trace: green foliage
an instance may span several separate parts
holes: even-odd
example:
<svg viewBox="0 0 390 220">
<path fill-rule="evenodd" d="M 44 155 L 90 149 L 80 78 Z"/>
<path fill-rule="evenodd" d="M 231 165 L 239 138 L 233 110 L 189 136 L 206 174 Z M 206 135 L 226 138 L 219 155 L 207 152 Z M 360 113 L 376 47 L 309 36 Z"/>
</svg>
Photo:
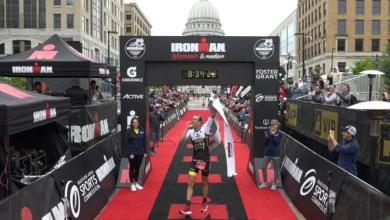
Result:
<svg viewBox="0 0 390 220">
<path fill-rule="evenodd" d="M 387 48 L 384 54 L 381 58 L 379 65 L 379 70 L 385 73 L 384 77 L 383 78 L 384 85 L 386 88 L 390 88 L 390 44 L 386 46 L 388 47 Z"/>
<path fill-rule="evenodd" d="M 26 89 L 26 87 L 27 83 L 26 78 L 18 77 L 0 77 L 0 81 L 22 89 Z"/>
<path fill-rule="evenodd" d="M 365 70 L 371 70 L 376 68 L 375 60 L 372 58 L 368 58 L 360 60 L 359 61 L 355 63 L 355 68 L 353 68 L 353 74 L 355 75 L 359 75 L 360 73 L 361 72 Z"/>
</svg>

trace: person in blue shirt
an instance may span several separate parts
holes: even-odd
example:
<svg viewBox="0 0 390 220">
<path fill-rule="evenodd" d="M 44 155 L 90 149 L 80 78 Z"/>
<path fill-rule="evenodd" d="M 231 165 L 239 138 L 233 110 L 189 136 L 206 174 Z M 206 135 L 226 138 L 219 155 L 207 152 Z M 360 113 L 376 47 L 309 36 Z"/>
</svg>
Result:
<svg viewBox="0 0 390 220">
<path fill-rule="evenodd" d="M 357 176 L 357 170 L 356 163 L 359 147 L 359 145 L 355 137 L 357 133 L 357 131 L 355 127 L 349 125 L 342 128 L 342 135 L 343 141 L 339 144 L 334 136 L 334 131 L 330 130 L 328 140 L 328 147 L 331 152 L 335 151 L 339 154 L 337 164 L 342 168 L 354 175 Z"/>
<path fill-rule="evenodd" d="M 281 146 L 280 146 L 282 141 L 283 135 L 279 130 L 280 124 L 276 119 L 272 120 L 271 121 L 271 126 L 270 130 L 265 132 L 265 147 L 264 158 L 265 160 L 264 165 L 262 169 L 264 180 L 264 181 L 259 187 L 260 189 L 264 189 L 269 187 L 267 180 L 267 169 L 270 162 L 272 161 L 274 170 L 274 177 L 273 182 L 271 188 L 272 191 L 276 190 L 278 180 L 279 172 L 279 164 L 281 152 Z"/>
<path fill-rule="evenodd" d="M 144 157 L 147 157 L 146 138 L 144 130 L 140 126 L 139 120 L 137 117 L 133 117 L 131 121 L 130 130 L 126 132 L 126 136 L 125 138 L 127 143 L 129 160 L 130 167 L 129 172 L 130 181 L 131 185 L 131 191 L 143 190 L 143 188 L 138 182 L 139 172 L 142 161 Z"/>
</svg>

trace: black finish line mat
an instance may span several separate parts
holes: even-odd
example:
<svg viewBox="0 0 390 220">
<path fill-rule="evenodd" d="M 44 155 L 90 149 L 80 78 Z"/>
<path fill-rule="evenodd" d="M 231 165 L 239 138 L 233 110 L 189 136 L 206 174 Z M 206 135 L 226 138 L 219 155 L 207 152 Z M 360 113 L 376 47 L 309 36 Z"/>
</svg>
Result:
<svg viewBox="0 0 390 220">
<path fill-rule="evenodd" d="M 212 155 L 211 170 L 209 178 L 209 211 L 206 213 L 201 213 L 200 210 L 202 199 L 202 187 L 200 175 L 199 175 L 195 185 L 191 208 L 192 212 L 191 217 L 178 214 L 179 210 L 185 207 L 186 199 L 186 194 L 188 178 L 187 176 L 190 165 L 188 158 L 192 156 L 192 150 L 187 147 L 185 143 L 180 143 L 170 166 L 162 187 L 149 217 L 149 219 L 225 219 L 247 219 L 243 204 L 240 197 L 235 180 L 226 176 L 226 162 L 225 153 L 222 145 L 215 148 L 211 153 Z M 155 167 L 155 172 L 159 169 Z"/>
</svg>

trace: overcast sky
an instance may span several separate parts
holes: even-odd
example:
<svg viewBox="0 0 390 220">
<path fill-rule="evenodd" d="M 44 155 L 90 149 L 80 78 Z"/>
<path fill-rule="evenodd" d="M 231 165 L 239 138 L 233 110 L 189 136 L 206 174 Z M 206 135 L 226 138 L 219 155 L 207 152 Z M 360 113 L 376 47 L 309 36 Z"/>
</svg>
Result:
<svg viewBox="0 0 390 220">
<path fill-rule="evenodd" d="M 297 4 L 297 0 L 208 0 L 216 7 L 219 12 L 222 27 L 227 36 L 264 36 L 268 35 L 289 15 L 293 12 Z M 152 35 L 157 36 L 182 35 L 189 12 L 191 8 L 198 0 L 125 0 L 126 3 L 133 2 L 137 3 L 152 25 Z"/>
</svg>

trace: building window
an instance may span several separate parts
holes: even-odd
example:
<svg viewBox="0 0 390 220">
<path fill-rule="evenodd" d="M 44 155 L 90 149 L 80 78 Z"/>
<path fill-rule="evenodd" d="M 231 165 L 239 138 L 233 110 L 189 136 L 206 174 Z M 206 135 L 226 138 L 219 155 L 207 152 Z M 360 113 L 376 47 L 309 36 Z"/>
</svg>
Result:
<svg viewBox="0 0 390 220">
<path fill-rule="evenodd" d="M 37 1 L 25 1 L 24 4 L 24 28 L 36 28 L 37 26 Z"/>
<path fill-rule="evenodd" d="M 4 1 L 0 1 L 0 28 L 5 28 L 5 21 L 4 17 L 5 19 L 5 15 L 4 11 L 5 13 L 4 6 L 5 8 Z"/>
<path fill-rule="evenodd" d="M 15 54 L 31 49 L 31 41 L 18 40 L 14 40 L 13 43 L 13 53 Z"/>
<path fill-rule="evenodd" d="M 378 52 L 380 49 L 380 39 L 372 39 L 372 46 L 371 51 L 374 52 Z"/>
<path fill-rule="evenodd" d="M 390 19 L 388 22 L 388 34 L 390 34 Z"/>
<path fill-rule="evenodd" d="M 73 6 L 74 4 L 74 0 L 66 0 L 67 7 L 68 6 Z"/>
<path fill-rule="evenodd" d="M 364 40 L 362 39 L 355 39 L 355 51 L 358 52 L 362 52 L 364 49 Z"/>
<path fill-rule="evenodd" d="M 346 64 L 346 62 L 338 62 L 338 64 L 337 65 L 340 72 L 345 72 Z"/>
<path fill-rule="evenodd" d="M 338 0 L 338 14 L 342 15 L 346 14 L 346 0 Z"/>
<path fill-rule="evenodd" d="M 5 54 L 5 44 L 3 43 L 4 44 L 0 44 L 0 54 L 3 55 Z"/>
<path fill-rule="evenodd" d="M 67 14 L 67 28 L 71 29 L 74 28 L 74 15 L 72 14 Z"/>
<path fill-rule="evenodd" d="M 126 20 L 131 20 L 132 18 L 132 17 L 131 13 L 127 13 L 126 16 Z"/>
<path fill-rule="evenodd" d="M 132 28 L 131 25 L 126 25 L 126 31 L 127 33 L 131 33 L 132 32 Z"/>
<path fill-rule="evenodd" d="M 372 23 L 372 34 L 375 35 L 379 35 L 381 31 L 380 28 L 380 20 L 373 20 Z"/>
<path fill-rule="evenodd" d="M 358 34 L 364 34 L 364 20 L 356 20 L 355 23 L 355 33 Z"/>
<path fill-rule="evenodd" d="M 338 34 L 346 34 L 346 20 L 342 19 L 344 20 L 338 20 Z"/>
<path fill-rule="evenodd" d="M 356 14 L 359 15 L 363 15 L 364 13 L 364 8 L 365 10 L 364 5 L 364 0 L 356 0 Z"/>
<path fill-rule="evenodd" d="M 346 39 L 337 39 L 337 51 L 346 51 Z"/>
<path fill-rule="evenodd" d="M 19 28 L 19 1 L 11 0 L 6 0 L 6 7 L 5 11 L 6 13 L 5 17 L 6 21 L 6 28 Z"/>
<path fill-rule="evenodd" d="M 39 28 L 46 28 L 46 0 L 39 0 Z"/>
<path fill-rule="evenodd" d="M 61 0 L 53 0 L 53 5 L 56 6 L 61 6 Z"/>
<path fill-rule="evenodd" d="M 61 28 L 61 14 L 54 14 L 53 20 L 54 28 L 59 29 Z"/>
<path fill-rule="evenodd" d="M 373 0 L 372 5 L 372 14 L 375 15 L 379 15 L 381 11 L 381 7 L 380 4 L 381 6 L 381 1 L 379 0 Z"/>
</svg>

